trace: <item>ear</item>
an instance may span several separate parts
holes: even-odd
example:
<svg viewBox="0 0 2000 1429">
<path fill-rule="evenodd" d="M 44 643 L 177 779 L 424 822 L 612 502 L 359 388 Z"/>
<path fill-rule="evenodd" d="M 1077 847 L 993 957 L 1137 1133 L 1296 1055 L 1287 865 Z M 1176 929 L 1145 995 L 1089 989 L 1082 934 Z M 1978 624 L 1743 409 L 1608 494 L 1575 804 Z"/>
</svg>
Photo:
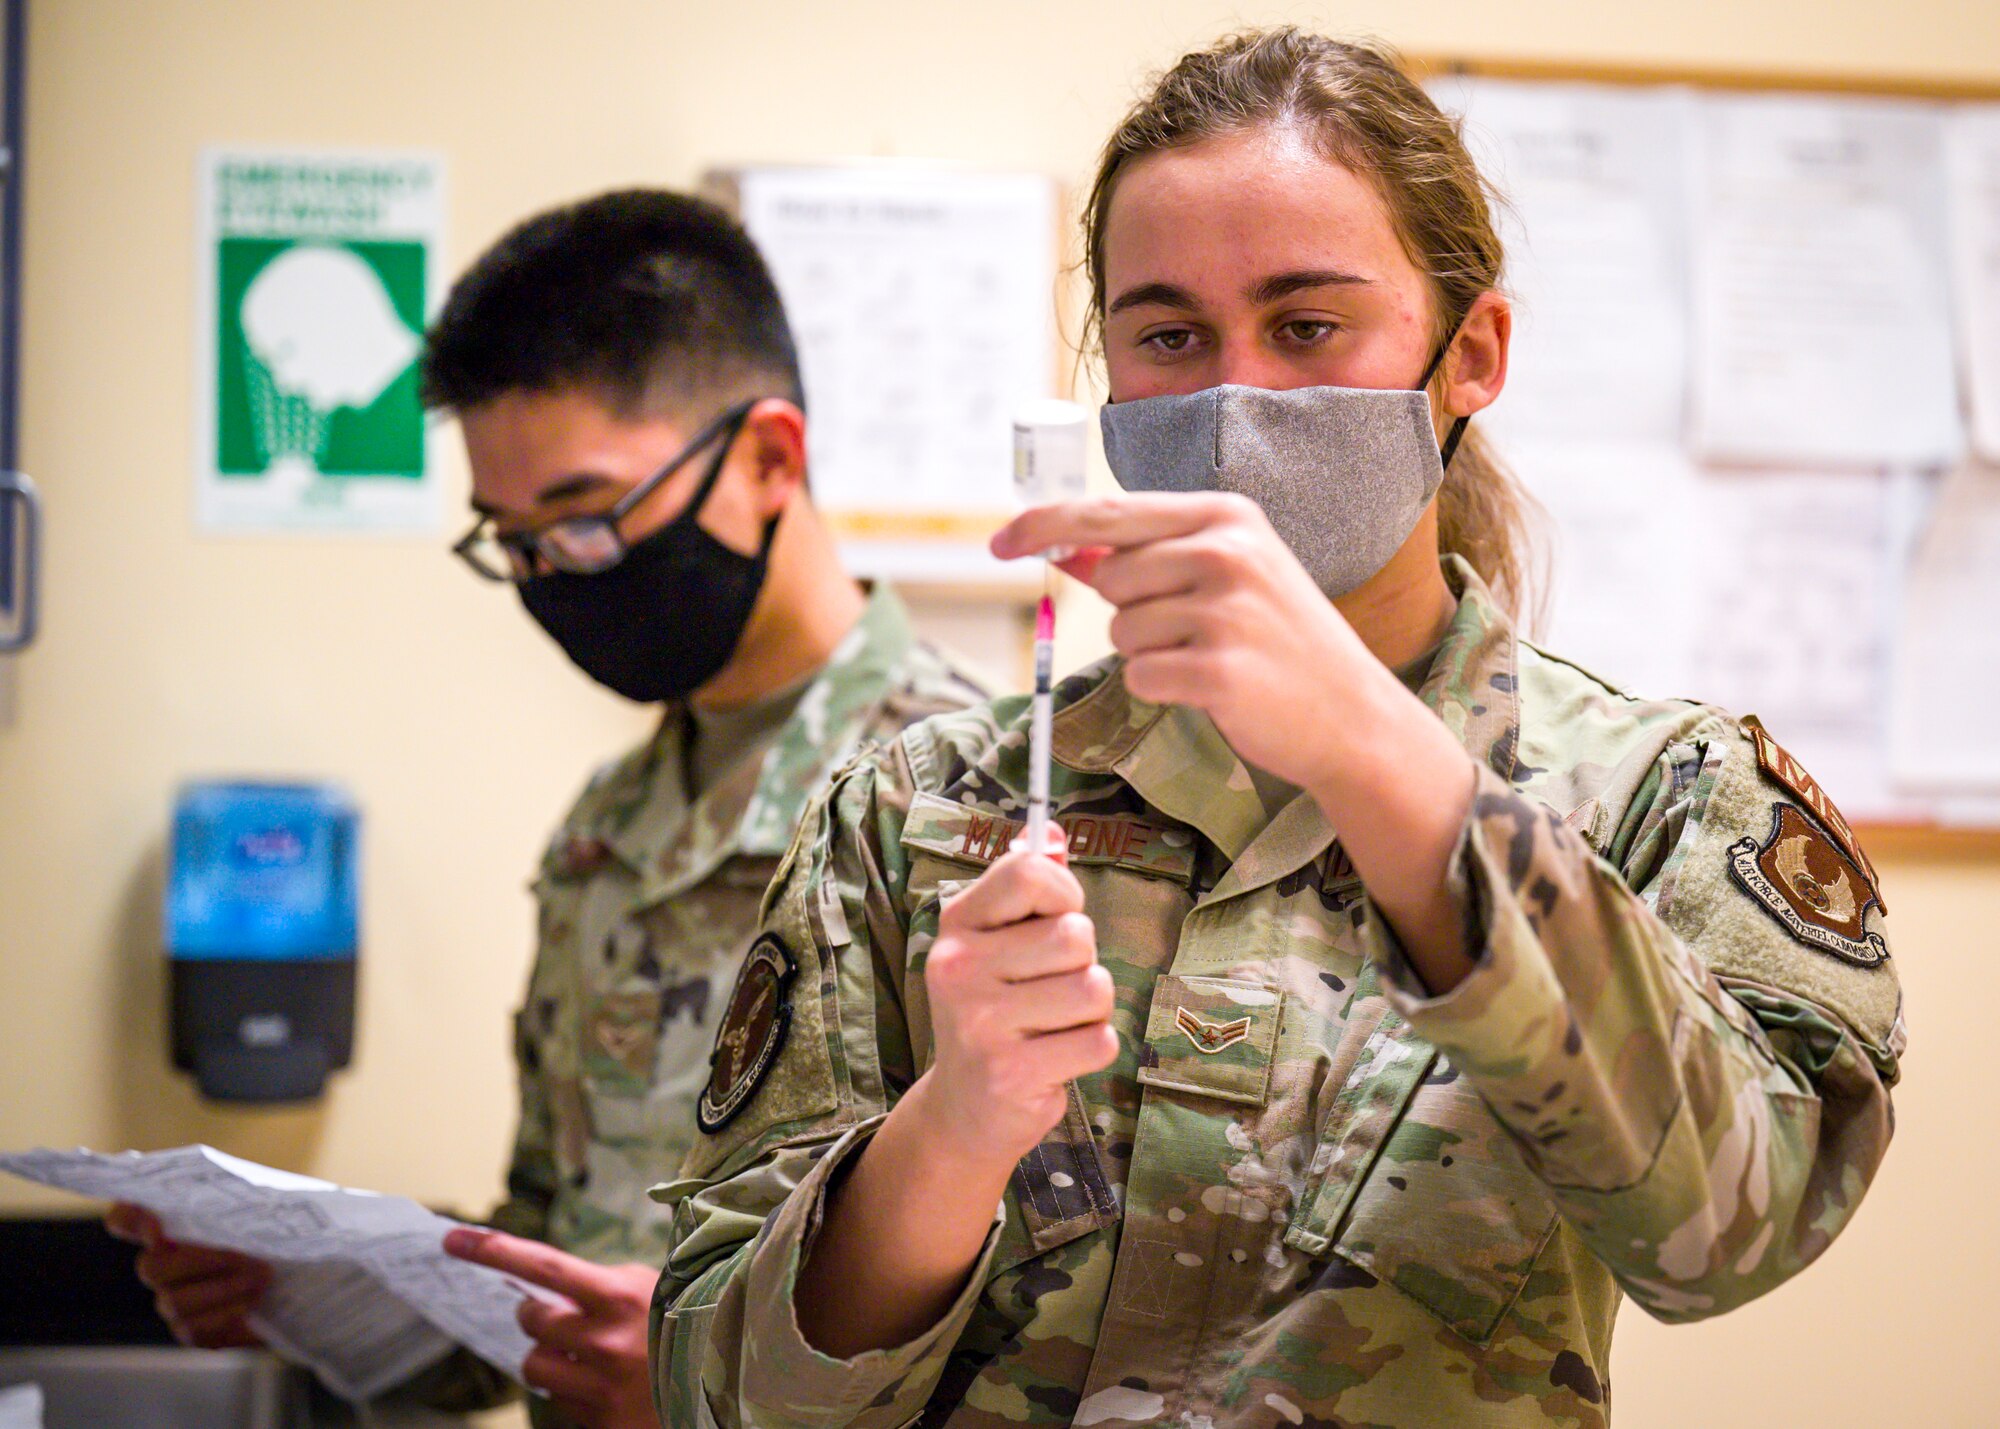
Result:
<svg viewBox="0 0 2000 1429">
<path fill-rule="evenodd" d="M 784 510 L 795 492 L 806 486 L 807 472 L 805 414 L 791 401 L 773 398 L 758 402 L 747 416 L 739 439 L 744 458 L 749 463 L 755 488 L 758 514 L 767 519 Z"/>
<path fill-rule="evenodd" d="M 1511 305 L 1505 296 L 1489 289 L 1477 298 L 1457 332 L 1441 366 L 1444 377 L 1440 406 L 1449 418 L 1470 417 L 1494 402 L 1505 385 L 1512 325 Z"/>
</svg>

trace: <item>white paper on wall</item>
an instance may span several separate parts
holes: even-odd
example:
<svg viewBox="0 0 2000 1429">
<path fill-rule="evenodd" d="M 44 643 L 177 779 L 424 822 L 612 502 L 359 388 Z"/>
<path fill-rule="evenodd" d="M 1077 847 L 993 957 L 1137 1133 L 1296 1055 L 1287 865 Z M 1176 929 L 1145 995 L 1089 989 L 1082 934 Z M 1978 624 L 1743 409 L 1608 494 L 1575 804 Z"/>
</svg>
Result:
<svg viewBox="0 0 2000 1429">
<path fill-rule="evenodd" d="M 1432 84 L 1440 104 L 1465 116 L 1467 143 L 1505 201 L 1498 214 L 1506 255 L 1506 285 L 1514 299 L 1514 333 L 1507 386 L 1501 398 L 1478 419 L 1502 438 L 1673 442 L 1684 433 L 1688 335 L 1686 225 L 1694 109 L 1689 92 L 1676 88 L 1527 82 L 1450 77 Z"/>
<path fill-rule="evenodd" d="M 1852 819 L 1909 819 L 1922 812 L 1892 786 L 1887 756 L 1887 695 L 1907 528 L 1904 483 L 1857 472 L 1750 472 L 1704 469 L 1671 444 L 1542 443 L 1514 447 L 1507 456 L 1550 517 L 1553 579 L 1545 641 L 1549 649 L 1642 698 L 1684 698 L 1762 717 L 1785 746 L 1802 760 Z"/>
<path fill-rule="evenodd" d="M 1507 459 L 1544 508 L 1542 555 L 1547 583 L 1541 632 L 1549 649 L 1632 693 L 1655 698 L 1687 695 L 1689 675 L 1687 651 L 1692 576 L 1684 552 L 1690 512 L 1696 508 L 1697 473 L 1673 443 L 1543 442 L 1509 447 Z"/>
<path fill-rule="evenodd" d="M 1944 478 L 1932 512 L 1912 555 L 1896 653 L 1891 746 L 1893 767 L 1903 781 L 1933 789 L 2000 793 L 2000 616 L 2000 466 L 1968 462 Z"/>
<path fill-rule="evenodd" d="M 1696 452 L 1713 460 L 1793 466 L 1912 467 L 1948 463 L 1961 447 L 1948 301 L 1942 111 L 1935 106 L 1890 100 L 1782 95 L 1714 95 L 1701 98 L 1693 221 L 1695 329 L 1692 406 Z"/>
<path fill-rule="evenodd" d="M 2000 463 L 2000 104 L 1955 106 L 1947 123 L 1947 142 L 1953 270 L 1953 304 L 1957 318 L 1973 446 L 1985 461 Z"/>
<path fill-rule="evenodd" d="M 871 573 L 936 578 L 992 566 L 982 540 L 1013 511 L 1011 417 L 1021 402 L 1050 395 L 1055 378 L 1056 187 L 1045 175 L 863 164 L 809 168 L 754 168 L 729 176 L 744 224 L 770 263 L 799 346 L 807 397 L 811 474 L 816 500 Z"/>
<path fill-rule="evenodd" d="M 1697 614 L 1701 627 L 1690 652 L 1692 689 L 1738 714 L 1755 713 L 1812 772 L 1851 819 L 1902 819 L 1915 812 L 1893 789 L 1887 757 L 1887 699 L 1906 535 L 1899 483 L 1865 472 L 1706 472 L 1701 477 L 1702 502 L 1715 524 L 1715 540 L 1702 543 Z"/>
</svg>

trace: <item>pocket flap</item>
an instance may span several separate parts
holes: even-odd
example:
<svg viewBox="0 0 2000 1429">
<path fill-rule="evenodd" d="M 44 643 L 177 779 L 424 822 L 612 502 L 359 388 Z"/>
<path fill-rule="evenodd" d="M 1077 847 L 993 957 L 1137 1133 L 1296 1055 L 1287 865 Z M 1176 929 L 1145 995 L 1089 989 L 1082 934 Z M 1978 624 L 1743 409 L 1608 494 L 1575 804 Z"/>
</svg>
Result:
<svg viewBox="0 0 2000 1429">
<path fill-rule="evenodd" d="M 1101 1153 L 1075 1082 L 1068 1085 L 1068 1109 L 1064 1119 L 1017 1166 L 1009 1185 L 1034 1254 L 1043 1254 L 1082 1235 L 1117 1222 L 1120 1212 L 1101 1160 Z"/>
<path fill-rule="evenodd" d="M 1436 1049 L 1421 1039 L 1399 1015 L 1385 1008 L 1367 1037 L 1359 1058 L 1330 1105 L 1311 1166 L 1317 1180 L 1284 1238 L 1286 1244 L 1314 1256 L 1324 1255 L 1363 1181 L 1436 1058 Z"/>
<path fill-rule="evenodd" d="M 1283 989 L 1252 981 L 1170 975 L 1158 978 L 1148 1022 L 1145 1047 L 1141 1050 L 1138 1080 L 1144 1084 L 1258 1106 L 1267 1100 L 1272 1058 L 1282 1014 Z"/>
</svg>

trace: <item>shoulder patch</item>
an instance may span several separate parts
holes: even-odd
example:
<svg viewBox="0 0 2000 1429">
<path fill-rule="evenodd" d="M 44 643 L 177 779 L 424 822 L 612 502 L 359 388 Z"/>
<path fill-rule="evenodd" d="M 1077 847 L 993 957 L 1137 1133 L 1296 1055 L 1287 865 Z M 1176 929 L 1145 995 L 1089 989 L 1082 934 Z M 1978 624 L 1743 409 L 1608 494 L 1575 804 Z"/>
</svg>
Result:
<svg viewBox="0 0 2000 1429">
<path fill-rule="evenodd" d="M 726 1126 L 748 1103 L 776 1061 L 783 1046 L 791 1018 L 790 987 L 798 972 L 797 960 L 779 936 L 768 931 L 757 939 L 739 972 L 718 1030 L 711 1058 L 711 1075 L 697 1103 L 697 1123 L 702 1131 L 711 1134 Z"/>
<path fill-rule="evenodd" d="M 1771 831 L 1762 845 L 1749 836 L 1728 847 L 1730 871 L 1737 884 L 1799 942 L 1865 967 L 1879 964 L 1890 955 L 1882 935 L 1866 926 L 1869 911 L 1882 907 L 1865 872 L 1820 825 L 1791 803 L 1775 803 Z"/>
<path fill-rule="evenodd" d="M 1741 724 L 1753 741 L 1760 769 L 1770 778 L 1798 798 L 1843 850 L 1878 905 L 1886 912 L 1886 904 L 1882 902 L 1879 879 L 1847 821 L 1808 772 L 1774 740 L 1755 715 L 1745 717 Z"/>
</svg>

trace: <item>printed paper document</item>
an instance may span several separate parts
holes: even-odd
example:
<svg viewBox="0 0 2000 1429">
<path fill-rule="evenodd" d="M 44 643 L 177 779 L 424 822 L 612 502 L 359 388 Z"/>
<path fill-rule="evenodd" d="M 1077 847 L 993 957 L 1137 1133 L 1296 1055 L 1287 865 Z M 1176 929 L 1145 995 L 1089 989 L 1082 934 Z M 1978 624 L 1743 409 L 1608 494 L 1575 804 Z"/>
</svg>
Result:
<svg viewBox="0 0 2000 1429">
<path fill-rule="evenodd" d="M 2000 104 L 1959 106 L 1948 121 L 1955 307 L 1959 317 L 1974 447 L 1984 459 L 2000 464 Z"/>
<path fill-rule="evenodd" d="M 545 1295 L 508 1276 L 446 1256 L 441 1239 L 456 1223 L 403 1198 L 360 1191 L 258 1165 L 197 1144 L 156 1153 L 35 1150 L 0 1155 L 0 1169 L 29 1180 L 100 1199 L 135 1203 L 154 1213 L 173 1240 L 239 1251 L 272 1262 L 276 1273 L 253 1324 L 273 1350 L 311 1368 L 330 1389 L 350 1399 L 365 1399 L 403 1382 L 459 1345 L 517 1378 L 531 1343 L 515 1318 L 523 1297 Z"/>
<path fill-rule="evenodd" d="M 1941 465 L 1956 456 L 1961 444 L 1949 307 L 1942 119 L 1928 106 L 1875 99 L 1766 95 L 1709 97 L 1703 101 L 1695 227 L 1694 441 L 1699 455 L 1727 462 L 1873 468 Z"/>
<path fill-rule="evenodd" d="M 1514 297 L 1514 327 L 1506 393 L 1478 420 L 1501 438 L 1677 442 L 1684 434 L 1688 336 L 1685 243 L 1694 106 L 1686 90 L 1474 79 L 1454 76 L 1432 83 L 1439 104 L 1465 115 L 1467 143 L 1508 201 L 1497 214 L 1507 254 L 1507 285 Z"/>
</svg>

